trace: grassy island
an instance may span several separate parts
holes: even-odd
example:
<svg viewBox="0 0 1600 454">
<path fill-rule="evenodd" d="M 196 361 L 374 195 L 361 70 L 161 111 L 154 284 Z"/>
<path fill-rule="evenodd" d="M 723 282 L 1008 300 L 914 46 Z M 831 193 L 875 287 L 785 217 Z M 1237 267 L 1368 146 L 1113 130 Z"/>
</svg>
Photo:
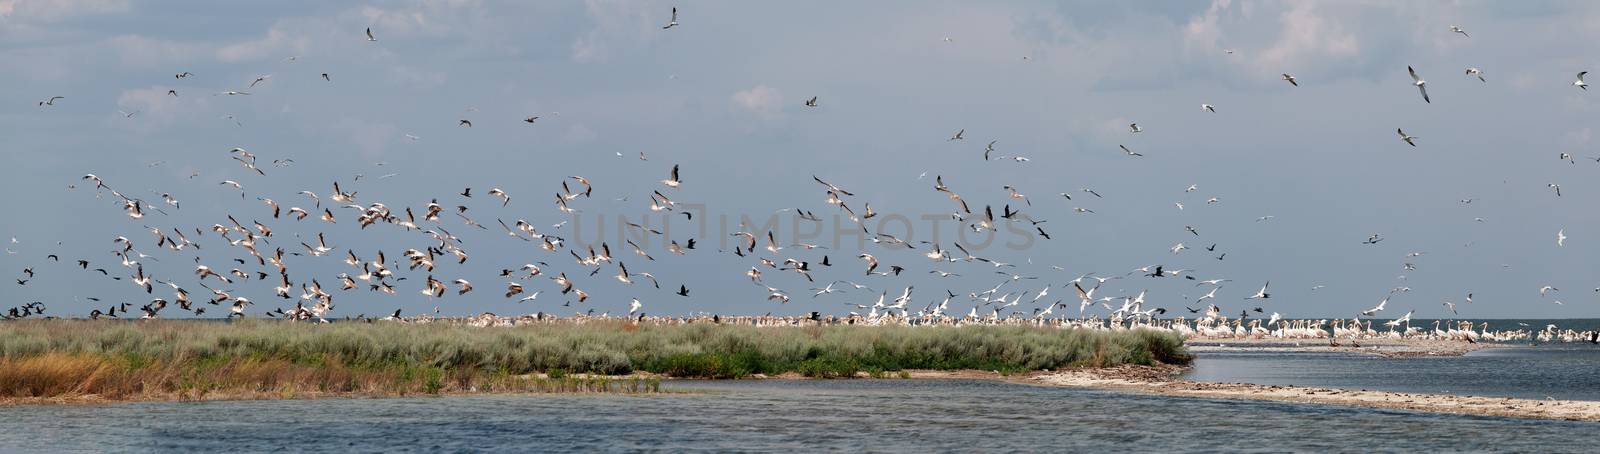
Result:
<svg viewBox="0 0 1600 454">
<path fill-rule="evenodd" d="M 379 396 L 479 392 L 659 392 L 660 377 L 721 379 L 792 374 L 817 378 L 897 376 L 908 370 L 982 370 L 1008 373 L 1067 368 L 1189 363 L 1190 359 L 1177 335 L 1150 330 L 1104 331 L 1016 326 L 848 326 L 762 327 L 726 324 L 632 324 L 620 321 L 546 322 L 488 329 L 443 321 L 423 324 L 386 322 L 317 324 L 251 320 L 234 322 L 167 320 L 142 321 L 34 320 L 0 322 L 0 398 L 203 399 L 304 397 L 327 395 Z"/>
</svg>

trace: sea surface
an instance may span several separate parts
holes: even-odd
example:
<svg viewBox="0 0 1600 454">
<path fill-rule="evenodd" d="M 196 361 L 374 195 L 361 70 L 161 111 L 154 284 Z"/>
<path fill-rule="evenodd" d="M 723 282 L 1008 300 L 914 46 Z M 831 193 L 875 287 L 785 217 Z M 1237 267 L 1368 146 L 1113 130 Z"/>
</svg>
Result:
<svg viewBox="0 0 1600 454">
<path fill-rule="evenodd" d="M 211 452 L 308 451 L 333 452 L 629 452 L 633 451 L 1052 452 L 1107 452 L 1462 451 L 1575 452 L 1591 450 L 1600 424 L 1435 414 L 1285 403 L 1177 398 L 1015 384 L 980 380 L 890 380 L 844 380 L 671 382 L 667 387 L 680 393 L 653 396 L 555 395 L 118 404 L 89 406 L 28 406 L 0 408 L 9 430 L 0 431 L 0 450 L 41 452 L 106 451 Z"/>
<path fill-rule="evenodd" d="M 1425 393 L 1437 393 L 1481 396 L 1600 401 L 1600 344 L 1570 343 L 1481 349 L 1462 356 L 1389 358 L 1352 353 L 1207 352 L 1199 355 L 1192 369 L 1184 374 L 1184 378 L 1197 381 L 1230 382 Z"/>
</svg>

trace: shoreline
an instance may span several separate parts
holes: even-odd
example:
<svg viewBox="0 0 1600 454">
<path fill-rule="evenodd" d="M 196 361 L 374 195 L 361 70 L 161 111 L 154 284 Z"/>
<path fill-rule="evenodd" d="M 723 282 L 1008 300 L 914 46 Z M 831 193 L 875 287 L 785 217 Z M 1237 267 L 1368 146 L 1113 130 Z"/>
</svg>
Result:
<svg viewBox="0 0 1600 454">
<path fill-rule="evenodd" d="M 1229 352 L 1313 353 L 1348 353 L 1388 357 L 1439 357 L 1460 356 L 1476 351 L 1485 349 L 1515 347 L 1522 344 L 1480 342 L 1474 343 L 1450 340 L 1428 339 L 1394 339 L 1384 338 L 1364 339 L 1355 344 L 1346 340 L 1338 346 L 1330 346 L 1326 340 L 1312 339 L 1266 339 L 1236 338 L 1220 339 L 1191 338 L 1184 341 L 1185 347 L 1190 354 Z"/>
<path fill-rule="evenodd" d="M 1092 370 L 1084 369 L 1039 373 L 1013 381 L 1032 385 L 1090 389 L 1172 397 L 1279 402 L 1412 411 L 1430 413 L 1592 422 L 1600 422 L 1600 401 L 1541 400 L 1501 397 L 1489 397 L 1342 389 L 1285 385 L 1261 385 L 1241 383 L 1198 382 L 1176 378 L 1186 368 L 1177 366 L 1119 366 Z"/>
<path fill-rule="evenodd" d="M 909 370 L 875 376 L 862 371 L 851 378 L 817 378 L 791 372 L 772 376 L 758 374 L 735 380 L 819 380 L 842 379 L 880 380 L 993 380 L 1025 385 L 1082 389 L 1181 398 L 1279 402 L 1357 408 L 1397 410 L 1427 413 L 1589 422 L 1600 422 L 1600 401 L 1550 400 L 1342 389 L 1288 385 L 1268 385 L 1190 381 L 1178 378 L 1188 367 L 1169 365 L 1152 366 L 1123 365 L 1110 367 L 1028 372 L 1015 374 L 978 370 Z M 455 390 L 433 393 L 337 392 L 212 392 L 197 396 L 185 394 L 151 394 L 116 398 L 97 395 L 75 395 L 46 397 L 0 398 L 0 408 L 41 405 L 106 405 L 153 402 L 211 402 L 215 401 L 361 399 L 509 396 L 590 396 L 611 395 L 637 397 L 693 394 L 689 392 L 662 387 L 640 392 L 600 391 L 589 389 L 533 391 L 523 390 Z M 659 383 L 686 381 L 722 381 L 717 379 L 675 378 L 649 372 L 615 376 L 572 375 L 567 377 L 580 383 L 597 380 L 624 381 L 655 380 Z M 527 380 L 552 380 L 540 374 L 518 377 Z"/>
</svg>

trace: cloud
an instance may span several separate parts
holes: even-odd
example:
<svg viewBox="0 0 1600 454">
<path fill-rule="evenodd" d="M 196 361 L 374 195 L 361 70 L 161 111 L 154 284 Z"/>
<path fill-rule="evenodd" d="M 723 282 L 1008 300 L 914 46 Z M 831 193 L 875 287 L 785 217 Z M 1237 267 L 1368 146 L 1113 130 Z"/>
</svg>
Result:
<svg viewBox="0 0 1600 454">
<path fill-rule="evenodd" d="M 0 17 L 9 20 L 48 22 L 81 15 L 119 13 L 129 11 L 129 0 L 0 0 Z"/>
<path fill-rule="evenodd" d="M 161 86 L 154 86 L 146 88 L 123 90 L 117 98 L 116 104 L 119 109 L 129 112 L 138 112 L 133 118 L 123 119 L 120 115 L 115 119 L 118 125 L 133 125 L 136 132 L 147 133 L 173 123 L 181 115 L 185 113 L 181 99 L 170 96 L 166 92 L 173 87 Z M 205 107 L 201 99 L 199 107 Z"/>
<path fill-rule="evenodd" d="M 1346 31 L 1338 19 L 1318 13 L 1315 3 L 1296 3 L 1291 9 L 1280 16 L 1281 30 L 1275 44 L 1260 53 L 1255 61 L 1256 65 L 1264 70 L 1271 69 L 1282 72 L 1289 72 L 1293 68 L 1307 65 L 1312 62 L 1326 64 L 1355 57 L 1361 52 L 1360 43 L 1355 35 Z"/>
<path fill-rule="evenodd" d="M 344 118 L 335 122 L 333 129 L 348 135 L 348 139 L 360 153 L 363 159 L 372 159 L 384 154 L 391 142 L 402 135 L 399 129 L 392 124 L 375 122 L 354 118 Z"/>
<path fill-rule="evenodd" d="M 576 39 L 571 46 L 571 59 L 580 62 L 600 62 L 608 60 L 613 52 L 624 46 L 634 46 L 646 43 L 654 39 L 658 34 L 648 32 L 656 31 L 649 12 L 655 9 L 641 8 L 637 2 L 609 0 L 585 0 L 585 15 L 592 21 L 593 27 L 582 36 Z"/>
<path fill-rule="evenodd" d="M 302 53 L 309 45 L 309 39 L 302 34 L 289 32 L 282 23 L 271 26 L 265 36 L 259 39 L 228 45 L 217 50 L 216 55 L 219 60 L 225 62 L 235 62 L 257 60 L 269 57 L 275 57 L 285 53 L 292 54 Z"/>
<path fill-rule="evenodd" d="M 185 61 L 207 49 L 205 45 L 148 38 L 140 35 L 121 35 L 109 39 L 107 43 L 109 47 L 118 57 L 123 66 L 131 68 L 167 68 L 178 62 Z"/>
<path fill-rule="evenodd" d="M 736 106 L 753 113 L 763 116 L 770 116 L 775 115 L 781 111 L 783 96 L 778 90 L 764 85 L 758 85 L 750 89 L 734 93 L 731 99 Z"/>
</svg>

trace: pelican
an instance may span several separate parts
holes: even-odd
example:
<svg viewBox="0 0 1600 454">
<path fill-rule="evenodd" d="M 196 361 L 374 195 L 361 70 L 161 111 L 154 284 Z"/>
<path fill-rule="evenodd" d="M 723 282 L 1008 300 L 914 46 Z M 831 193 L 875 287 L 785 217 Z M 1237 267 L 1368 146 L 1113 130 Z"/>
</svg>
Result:
<svg viewBox="0 0 1600 454">
<path fill-rule="evenodd" d="M 1397 127 L 1397 133 L 1402 141 L 1414 147 L 1417 147 L 1413 141 L 1419 137 L 1409 135 L 1403 132 L 1403 130 Z"/>
<path fill-rule="evenodd" d="M 1422 96 L 1427 103 L 1432 103 L 1428 96 L 1425 89 L 1426 81 L 1420 78 L 1411 66 L 1408 66 L 1407 68 L 1410 76 L 1414 81 L 1413 85 L 1417 87 Z"/>
<path fill-rule="evenodd" d="M 679 166 L 675 164 L 671 172 L 669 179 L 660 180 L 661 183 L 667 186 L 675 189 L 679 188 L 681 181 L 679 177 Z"/>
<path fill-rule="evenodd" d="M 642 308 L 642 304 L 637 298 L 633 298 L 630 303 L 629 314 L 631 316 Z"/>
</svg>

